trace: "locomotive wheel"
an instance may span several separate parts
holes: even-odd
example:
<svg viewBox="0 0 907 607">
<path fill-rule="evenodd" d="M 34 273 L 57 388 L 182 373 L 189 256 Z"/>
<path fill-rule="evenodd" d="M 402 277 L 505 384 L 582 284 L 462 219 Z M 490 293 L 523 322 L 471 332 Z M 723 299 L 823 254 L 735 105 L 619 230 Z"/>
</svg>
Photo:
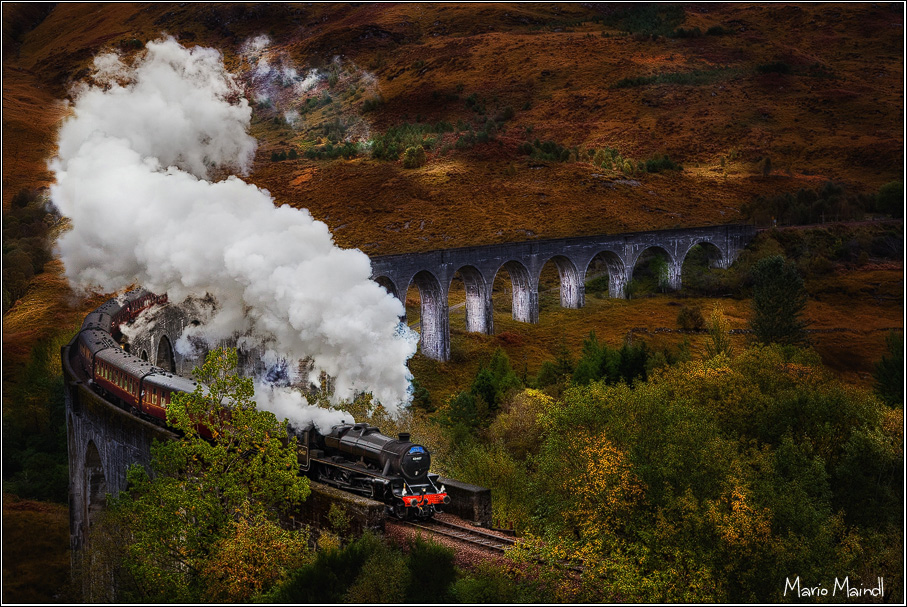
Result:
<svg viewBox="0 0 907 607">
<path fill-rule="evenodd" d="M 410 515 L 410 508 L 407 508 L 405 505 L 399 504 L 393 507 L 393 512 L 396 517 L 402 520 L 407 520 Z"/>
</svg>

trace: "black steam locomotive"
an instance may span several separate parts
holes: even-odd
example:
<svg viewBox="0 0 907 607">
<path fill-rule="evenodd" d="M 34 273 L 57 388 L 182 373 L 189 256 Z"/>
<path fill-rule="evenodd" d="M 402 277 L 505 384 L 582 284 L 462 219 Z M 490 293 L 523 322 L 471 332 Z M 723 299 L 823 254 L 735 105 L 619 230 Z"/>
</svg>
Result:
<svg viewBox="0 0 907 607">
<path fill-rule="evenodd" d="M 409 442 L 409 434 L 401 434 L 397 439 L 381 434 L 377 428 L 366 424 L 342 424 L 333 427 L 327 435 L 322 435 L 311 426 L 302 430 L 290 429 L 297 436 L 299 469 L 315 480 L 383 502 L 399 518 L 430 518 L 439 506 L 451 502 L 443 487 L 438 488 L 438 475 L 429 473 L 431 455 L 423 446 Z M 143 310 L 153 305 L 166 303 L 166 296 L 160 297 L 143 290 L 136 290 L 107 302 L 87 316 L 69 351 L 79 361 L 73 365 L 93 389 L 108 400 L 137 415 L 161 424 L 166 423 L 166 408 L 175 392 L 192 392 L 197 383 L 172 373 L 128 352 L 120 343 L 120 325 L 133 321 Z M 200 427 L 200 434 L 210 439 L 206 428 Z"/>
<path fill-rule="evenodd" d="M 301 431 L 291 428 L 298 441 L 298 457 L 301 469 L 314 480 L 382 502 L 399 518 L 431 518 L 441 505 L 451 503 L 443 485 L 439 486 L 437 474 L 430 473 L 431 455 L 426 448 L 410 441 L 409 433 L 401 433 L 397 439 L 382 434 L 378 428 L 365 423 L 336 425 L 324 436 L 310 426 Z"/>
</svg>

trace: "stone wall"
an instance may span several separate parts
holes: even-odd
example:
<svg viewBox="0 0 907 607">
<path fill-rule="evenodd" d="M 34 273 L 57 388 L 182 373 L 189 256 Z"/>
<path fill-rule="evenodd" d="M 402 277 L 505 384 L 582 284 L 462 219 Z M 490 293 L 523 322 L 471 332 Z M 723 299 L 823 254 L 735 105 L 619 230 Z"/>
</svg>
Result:
<svg viewBox="0 0 907 607">
<path fill-rule="evenodd" d="M 368 530 L 381 533 L 384 529 L 385 507 L 383 503 L 350 493 L 318 482 L 310 481 L 311 494 L 286 521 L 293 527 L 308 526 L 316 537 L 321 529 L 332 529 L 328 516 L 332 505 L 339 507 L 346 516 L 350 524 L 349 532 L 357 536 Z"/>
</svg>

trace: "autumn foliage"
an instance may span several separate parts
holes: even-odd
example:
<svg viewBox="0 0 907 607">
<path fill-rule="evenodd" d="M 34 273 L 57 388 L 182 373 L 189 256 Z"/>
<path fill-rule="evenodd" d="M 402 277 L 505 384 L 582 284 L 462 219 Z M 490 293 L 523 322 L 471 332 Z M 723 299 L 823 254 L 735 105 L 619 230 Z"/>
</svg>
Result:
<svg viewBox="0 0 907 607">
<path fill-rule="evenodd" d="M 302 565 L 310 558 L 307 533 L 280 528 L 278 518 L 309 495 L 308 479 L 298 475 L 294 440 L 288 440 L 284 422 L 279 424 L 272 413 L 256 410 L 251 379 L 238 377 L 234 372 L 237 361 L 236 350 L 212 350 L 202 367 L 193 373 L 200 383 L 195 393 L 176 395 L 168 408 L 168 422 L 179 431 L 181 438 L 152 445 L 152 475 L 137 463 L 126 473 L 131 490 L 110 499 L 106 516 L 92 529 L 82 566 L 88 600 L 133 600 L 142 602 L 197 601 L 247 601 L 281 581 L 288 569 Z M 214 438 L 211 442 L 199 436 L 198 421 L 204 420 Z"/>
<path fill-rule="evenodd" d="M 902 409 L 885 406 L 869 392 L 843 385 L 825 370 L 811 351 L 774 345 L 752 347 L 731 358 L 723 352 L 703 360 L 677 363 L 652 373 L 648 381 L 632 384 L 598 381 L 568 389 L 560 400 L 533 397 L 542 406 L 535 423 L 542 437 L 536 453 L 514 463 L 501 433 L 487 435 L 495 444 L 460 451 L 472 460 L 460 464 L 467 479 L 502 463 L 495 488 L 511 486 L 506 469 L 522 474 L 527 503 L 506 502 L 496 508 L 498 516 L 516 518 L 527 539 L 512 557 L 544 581 L 537 599 L 579 602 L 774 602 L 782 599 L 785 575 L 818 580 L 829 573 L 871 583 L 884 575 L 887 598 L 903 594 L 901 516 L 903 505 L 903 438 L 892 419 L 902 419 Z M 582 574 L 568 574 L 567 566 L 582 567 Z"/>
</svg>

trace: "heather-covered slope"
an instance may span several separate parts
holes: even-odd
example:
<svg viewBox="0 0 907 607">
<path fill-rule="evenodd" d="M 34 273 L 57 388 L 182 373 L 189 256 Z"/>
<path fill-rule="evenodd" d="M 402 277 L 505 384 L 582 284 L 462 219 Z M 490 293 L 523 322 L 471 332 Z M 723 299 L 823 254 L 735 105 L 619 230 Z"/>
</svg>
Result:
<svg viewBox="0 0 907 607">
<path fill-rule="evenodd" d="M 248 95 L 256 104 L 254 131 L 261 144 L 251 180 L 271 191 L 279 201 L 307 207 L 334 230 L 339 243 L 381 253 L 528 238 L 739 221 L 741 205 L 758 193 L 771 194 L 834 180 L 857 192 L 870 192 L 900 175 L 902 162 L 902 11 L 897 5 L 689 5 L 635 9 L 617 5 L 227 5 L 60 4 L 33 28 L 40 15 L 12 20 L 4 42 L 4 206 L 18 188 L 47 182 L 44 166 L 69 85 L 85 76 L 92 57 L 103 49 L 134 53 L 146 41 L 169 33 L 187 45 L 203 44 L 221 49 L 231 67 L 246 77 Z M 405 169 L 400 160 L 377 160 L 361 148 L 353 159 L 310 160 L 304 154 L 321 143 L 366 142 L 408 122 L 432 125 L 449 124 L 448 132 L 424 134 L 435 141 L 422 168 Z M 594 151 L 608 147 L 634 163 L 665 153 L 684 171 L 642 175 L 594 167 Z M 545 160 L 537 147 L 527 156 L 519 146 L 550 141 L 566 150 L 566 162 Z M 262 78 L 262 57 L 282 80 L 276 88 Z M 272 154 L 296 149 L 299 159 L 271 162 Z M 307 91 L 297 85 L 315 68 L 319 77 Z M 267 45 L 250 51 L 250 40 L 267 35 Z M 765 156 L 771 159 L 772 173 L 765 179 L 761 169 Z M 487 143 L 482 139 L 490 120 L 495 125 Z M 20 8 L 3 5 L 10 15 Z"/>
</svg>

